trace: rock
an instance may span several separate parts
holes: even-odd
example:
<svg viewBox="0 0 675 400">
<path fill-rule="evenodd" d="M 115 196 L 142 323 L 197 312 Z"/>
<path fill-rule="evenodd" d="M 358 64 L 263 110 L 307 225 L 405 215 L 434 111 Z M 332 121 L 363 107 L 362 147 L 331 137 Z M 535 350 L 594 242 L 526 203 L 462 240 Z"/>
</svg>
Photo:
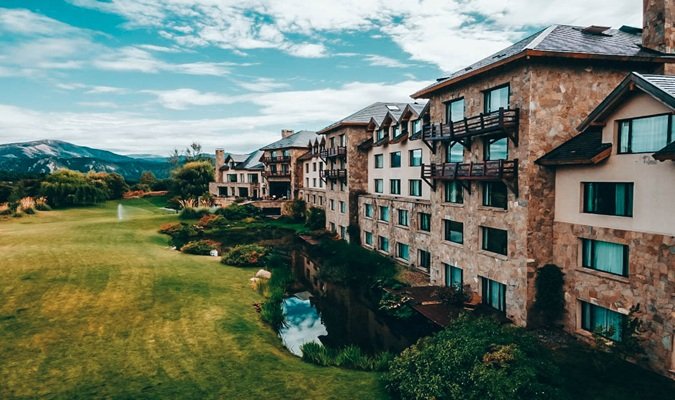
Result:
<svg viewBox="0 0 675 400">
<path fill-rule="evenodd" d="M 211 250 L 210 252 L 210 256 L 217 257 L 219 256 L 217 255 L 219 255 L 217 250 L 213 249 L 215 250 Z"/>
<path fill-rule="evenodd" d="M 270 279 L 271 277 L 271 272 L 263 269 L 261 269 L 256 273 L 255 277 L 257 278 L 266 279 Z"/>
</svg>

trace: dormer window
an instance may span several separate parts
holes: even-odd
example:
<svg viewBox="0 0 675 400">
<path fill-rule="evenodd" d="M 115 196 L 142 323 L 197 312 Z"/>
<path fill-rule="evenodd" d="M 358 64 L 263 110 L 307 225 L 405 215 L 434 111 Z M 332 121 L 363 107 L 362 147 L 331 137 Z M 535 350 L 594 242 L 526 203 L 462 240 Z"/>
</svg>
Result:
<svg viewBox="0 0 675 400">
<path fill-rule="evenodd" d="M 421 130 L 422 122 L 422 120 L 421 119 L 417 119 L 412 122 L 412 134 L 415 134 Z"/>
<path fill-rule="evenodd" d="M 633 153 L 638 153 L 655 152 L 661 149 L 670 143 L 675 139 L 675 128 L 672 114 L 667 116 L 667 114 L 623 120 L 619 122 L 619 146 L 618 153 L 622 154 Z"/>
<path fill-rule="evenodd" d="M 394 125 L 392 129 L 394 139 L 400 135 L 400 125 Z"/>
<path fill-rule="evenodd" d="M 384 139 L 385 135 L 385 129 L 383 128 L 378 128 L 376 132 L 376 141 L 379 141 Z"/>
</svg>

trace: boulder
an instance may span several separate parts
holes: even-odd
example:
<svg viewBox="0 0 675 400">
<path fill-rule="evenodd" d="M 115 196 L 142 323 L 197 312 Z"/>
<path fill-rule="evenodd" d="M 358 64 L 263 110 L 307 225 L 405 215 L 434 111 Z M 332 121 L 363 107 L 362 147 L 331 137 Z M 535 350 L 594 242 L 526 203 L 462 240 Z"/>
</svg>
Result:
<svg viewBox="0 0 675 400">
<path fill-rule="evenodd" d="M 256 273 L 255 277 L 257 278 L 266 279 L 270 279 L 271 277 L 271 272 L 263 269 L 261 269 Z"/>
</svg>

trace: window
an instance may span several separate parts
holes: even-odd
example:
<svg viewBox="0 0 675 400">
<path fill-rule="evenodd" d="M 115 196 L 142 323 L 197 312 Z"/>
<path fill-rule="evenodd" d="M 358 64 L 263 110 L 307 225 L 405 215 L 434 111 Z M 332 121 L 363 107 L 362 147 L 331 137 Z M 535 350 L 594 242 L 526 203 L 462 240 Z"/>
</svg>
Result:
<svg viewBox="0 0 675 400">
<path fill-rule="evenodd" d="M 509 107 L 509 85 L 506 85 L 489 90 L 484 93 L 484 111 L 487 113 L 497 111 L 501 108 L 508 109 Z"/>
<path fill-rule="evenodd" d="M 460 204 L 463 203 L 463 188 L 460 182 L 456 181 L 449 181 L 444 184 L 445 192 L 445 202 Z"/>
<path fill-rule="evenodd" d="M 600 306 L 581 301 L 581 328 L 590 332 L 596 332 L 614 341 L 620 341 L 622 334 L 622 327 L 625 317 L 624 315 Z"/>
<path fill-rule="evenodd" d="M 283 151 L 283 156 L 286 157 L 290 157 L 290 150 L 286 149 L 284 150 Z"/>
<path fill-rule="evenodd" d="M 304 179 L 306 179 L 306 185 L 304 186 L 309 187 L 309 178 L 308 177 Z"/>
<path fill-rule="evenodd" d="M 383 193 L 383 179 L 375 179 L 374 182 L 374 189 L 376 193 Z"/>
<path fill-rule="evenodd" d="M 507 209 L 508 198 L 507 195 L 507 189 L 506 185 L 502 182 L 483 182 L 483 206 L 502 208 L 503 209 Z"/>
<path fill-rule="evenodd" d="M 451 143 L 446 146 L 446 162 L 463 162 L 463 157 L 464 147 L 461 143 L 457 142 Z"/>
<path fill-rule="evenodd" d="M 228 174 L 228 182 L 235 183 L 233 182 L 237 182 L 237 174 Z"/>
<path fill-rule="evenodd" d="M 345 239 L 347 238 L 346 229 L 344 226 L 340 226 L 340 237 L 341 239 Z"/>
<path fill-rule="evenodd" d="M 454 266 L 448 264 L 444 264 L 445 268 L 445 283 L 447 287 L 453 287 L 459 290 L 463 288 L 463 270 Z"/>
<path fill-rule="evenodd" d="M 331 222 L 329 226 L 330 226 L 330 231 L 334 233 L 336 233 L 336 227 L 335 223 Z"/>
<path fill-rule="evenodd" d="M 588 268 L 623 276 L 628 276 L 628 254 L 629 250 L 628 246 L 620 244 L 596 240 L 586 239 L 582 239 L 582 267 Z"/>
<path fill-rule="evenodd" d="M 313 182 L 312 186 L 315 187 L 317 186 L 317 178 L 313 178 Z"/>
<path fill-rule="evenodd" d="M 460 244 L 463 244 L 463 223 L 446 219 L 444 221 L 444 240 Z"/>
<path fill-rule="evenodd" d="M 382 236 L 379 236 L 378 239 L 378 246 L 379 250 L 381 250 L 385 252 L 389 252 L 389 239 Z"/>
<path fill-rule="evenodd" d="M 400 195 L 401 191 L 401 183 L 400 179 L 391 179 L 390 182 L 390 193 L 396 195 Z"/>
<path fill-rule="evenodd" d="M 383 140 L 385 137 L 385 129 L 383 128 L 378 128 L 376 132 L 376 142 L 379 141 Z"/>
<path fill-rule="evenodd" d="M 446 107 L 446 123 L 454 122 L 459 121 L 464 119 L 465 115 L 465 108 L 464 97 L 459 99 L 453 100 L 445 103 Z"/>
<path fill-rule="evenodd" d="M 414 134 L 422 130 L 422 121 L 421 119 L 417 119 L 412 122 L 412 134 Z"/>
<path fill-rule="evenodd" d="M 307 164 L 309 163 L 305 164 L 305 172 L 308 173 L 309 171 L 309 164 Z"/>
<path fill-rule="evenodd" d="M 422 164 L 422 150 L 420 149 L 416 149 L 414 150 L 410 150 L 409 153 L 409 165 L 412 166 L 421 166 Z"/>
<path fill-rule="evenodd" d="M 331 210 L 335 210 L 335 204 L 334 199 L 330 199 L 329 204 L 330 204 L 330 208 Z"/>
<path fill-rule="evenodd" d="M 385 206 L 380 206 L 379 209 L 379 219 L 380 221 L 389 222 L 390 218 L 389 211 L 389 207 Z"/>
<path fill-rule="evenodd" d="M 383 154 L 376 154 L 374 157 L 374 167 L 379 169 L 382 168 L 383 168 Z"/>
<path fill-rule="evenodd" d="M 410 196 L 414 196 L 418 197 L 422 195 L 422 181 L 418 179 L 412 179 L 410 180 L 409 181 L 409 192 Z"/>
<path fill-rule="evenodd" d="M 431 230 L 431 214 L 425 213 L 420 213 L 418 214 L 419 220 L 419 230 L 421 231 L 430 232 Z"/>
<path fill-rule="evenodd" d="M 583 212 L 588 213 L 632 217 L 633 199 L 633 183 L 589 183 L 583 183 L 584 196 Z"/>
<path fill-rule="evenodd" d="M 323 205 L 323 196 L 320 196 L 319 199 L 319 204 L 322 205 Z"/>
<path fill-rule="evenodd" d="M 418 250 L 418 267 L 426 270 L 429 271 L 431 266 L 431 253 L 427 251 L 423 250 L 419 249 L 421 250 Z"/>
<path fill-rule="evenodd" d="M 400 129 L 400 125 L 394 125 L 392 128 L 393 133 L 393 137 L 396 138 L 400 135 L 401 131 Z"/>
<path fill-rule="evenodd" d="M 481 277 L 482 297 L 482 303 L 487 305 L 499 311 L 504 312 L 506 311 L 505 297 L 506 291 L 506 285 L 500 283 L 484 277 Z"/>
<path fill-rule="evenodd" d="M 365 217 L 370 218 L 374 217 L 373 216 L 373 205 L 369 203 L 366 203 L 364 206 L 364 213 Z"/>
<path fill-rule="evenodd" d="M 371 246 L 373 245 L 373 237 L 372 232 L 370 232 L 366 231 L 364 234 L 364 241 L 366 245 Z"/>
<path fill-rule="evenodd" d="M 248 182 L 251 183 L 258 183 L 258 175 L 256 174 L 248 174 Z"/>
<path fill-rule="evenodd" d="M 618 153 L 631 153 L 654 152 L 659 150 L 664 147 L 675 139 L 675 126 L 672 115 L 658 115 L 647 117 L 637 118 L 620 122 L 619 141 L 619 146 Z"/>
<path fill-rule="evenodd" d="M 343 213 L 343 215 L 346 211 L 346 203 L 343 201 L 339 201 L 340 214 L 341 213 Z"/>
<path fill-rule="evenodd" d="M 344 134 L 342 134 L 339 136 L 339 140 L 340 146 L 345 147 L 346 145 L 346 138 Z"/>
<path fill-rule="evenodd" d="M 503 138 L 499 139 L 484 139 L 484 160 L 498 160 L 502 159 L 504 160 L 508 159 L 508 138 Z"/>
<path fill-rule="evenodd" d="M 404 260 L 409 261 L 409 245 L 401 243 L 397 243 L 397 257 Z"/>
<path fill-rule="evenodd" d="M 488 251 L 504 255 L 507 255 L 508 235 L 507 231 L 499 229 L 487 227 L 481 227 L 482 231 L 482 249 Z"/>
<path fill-rule="evenodd" d="M 397 168 L 401 166 L 401 153 L 399 152 L 394 152 L 390 153 L 390 167 L 393 168 Z"/>
<path fill-rule="evenodd" d="M 398 225 L 405 226 L 409 226 L 409 214 L 408 210 L 400 209 L 398 209 Z"/>
<path fill-rule="evenodd" d="M 312 163 L 313 167 L 313 171 L 316 172 L 317 170 L 317 163 L 315 162 Z"/>
</svg>

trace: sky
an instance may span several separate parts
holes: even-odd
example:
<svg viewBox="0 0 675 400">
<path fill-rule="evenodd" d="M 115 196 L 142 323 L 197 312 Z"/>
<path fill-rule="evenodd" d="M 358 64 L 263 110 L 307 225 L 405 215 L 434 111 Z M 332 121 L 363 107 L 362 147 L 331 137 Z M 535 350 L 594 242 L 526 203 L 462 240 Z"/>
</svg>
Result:
<svg viewBox="0 0 675 400">
<path fill-rule="evenodd" d="M 376 101 L 405 102 L 418 89 L 551 24 L 641 26 L 641 0 L 576 0 L 558 1 L 532 0 L 330 0 L 0 0 L 0 144 L 53 138 L 125 154 L 167 154 L 174 148 L 182 149 L 195 140 L 209 153 L 220 147 L 232 152 L 251 151 L 279 138 L 281 129 L 320 129 Z"/>
</svg>

